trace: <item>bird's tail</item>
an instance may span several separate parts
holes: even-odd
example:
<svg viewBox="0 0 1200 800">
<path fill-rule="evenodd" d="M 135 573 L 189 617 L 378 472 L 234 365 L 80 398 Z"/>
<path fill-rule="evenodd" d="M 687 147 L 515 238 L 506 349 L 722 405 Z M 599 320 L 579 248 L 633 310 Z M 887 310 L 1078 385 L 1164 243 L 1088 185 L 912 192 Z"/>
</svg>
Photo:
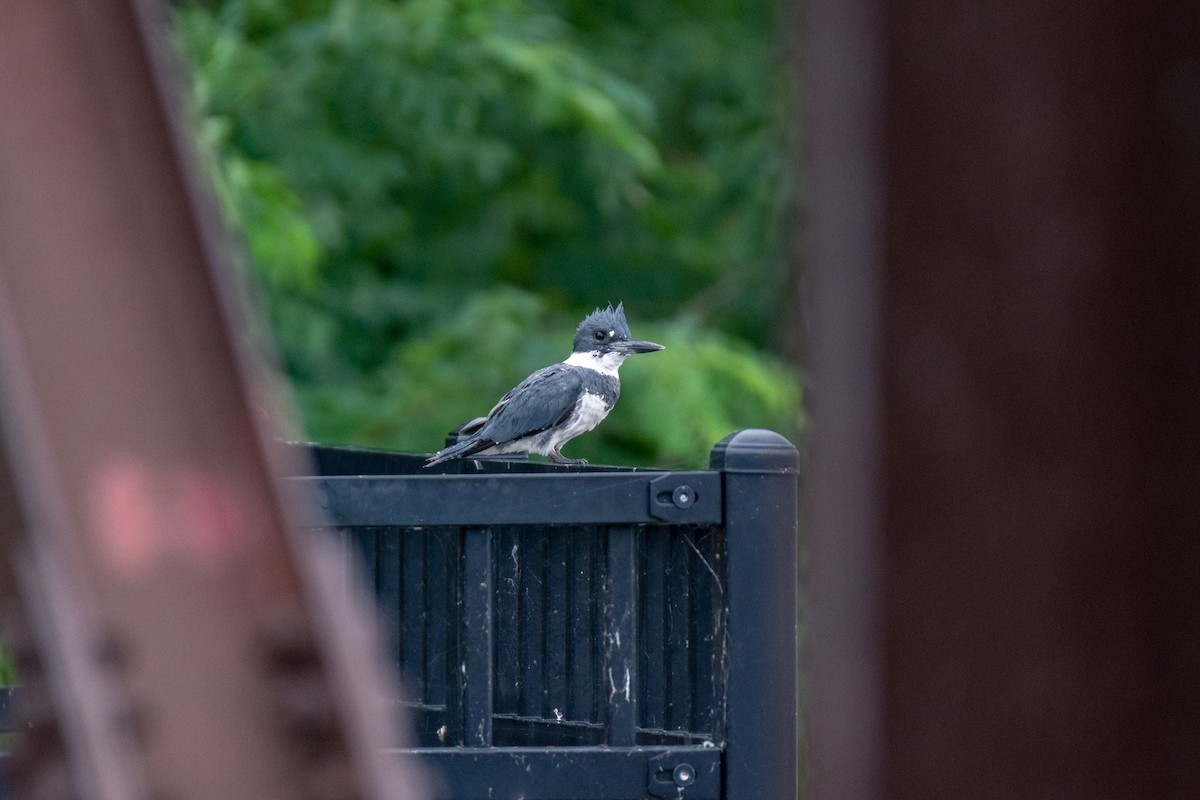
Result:
<svg viewBox="0 0 1200 800">
<path fill-rule="evenodd" d="M 476 438 L 469 438 L 441 450 L 429 457 L 424 465 L 425 469 L 453 459 L 467 457 L 486 449 L 495 443 L 488 440 L 483 440 Z"/>
</svg>

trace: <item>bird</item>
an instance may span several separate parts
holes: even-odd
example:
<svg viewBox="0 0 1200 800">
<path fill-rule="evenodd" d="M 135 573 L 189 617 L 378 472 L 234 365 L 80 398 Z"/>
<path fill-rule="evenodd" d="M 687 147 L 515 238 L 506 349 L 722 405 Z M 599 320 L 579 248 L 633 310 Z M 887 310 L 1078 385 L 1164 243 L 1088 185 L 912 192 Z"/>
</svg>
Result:
<svg viewBox="0 0 1200 800">
<path fill-rule="evenodd" d="M 564 361 L 536 371 L 503 396 L 486 416 L 472 420 L 459 429 L 460 441 L 428 457 L 425 467 L 430 467 L 454 459 L 482 455 L 532 453 L 549 457 L 553 463 L 562 465 L 587 464 L 586 459 L 571 459 L 562 455 L 561 448 L 570 440 L 595 428 L 610 412 L 620 394 L 619 368 L 627 356 L 663 350 L 664 345 L 633 339 L 625 317 L 623 302 L 614 308 L 597 309 L 583 319 L 576 330 L 571 354 Z"/>
</svg>

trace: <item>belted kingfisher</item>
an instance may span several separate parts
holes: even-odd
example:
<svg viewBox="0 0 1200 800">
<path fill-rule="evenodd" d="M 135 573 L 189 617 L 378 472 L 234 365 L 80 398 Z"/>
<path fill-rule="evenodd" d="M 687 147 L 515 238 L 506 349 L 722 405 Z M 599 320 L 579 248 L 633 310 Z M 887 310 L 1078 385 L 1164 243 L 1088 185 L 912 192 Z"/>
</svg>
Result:
<svg viewBox="0 0 1200 800">
<path fill-rule="evenodd" d="M 566 442 L 596 427 L 610 412 L 620 393 L 618 369 L 628 355 L 664 350 L 663 345 L 632 339 L 621 303 L 615 308 L 597 309 L 583 320 L 577 329 L 571 354 L 564 362 L 536 371 L 503 396 L 487 416 L 467 423 L 459 431 L 465 438 L 431 456 L 425 466 L 432 466 L 451 459 L 481 454 L 535 453 L 549 456 L 555 464 L 585 464 L 585 459 L 568 459 L 559 452 Z"/>
</svg>

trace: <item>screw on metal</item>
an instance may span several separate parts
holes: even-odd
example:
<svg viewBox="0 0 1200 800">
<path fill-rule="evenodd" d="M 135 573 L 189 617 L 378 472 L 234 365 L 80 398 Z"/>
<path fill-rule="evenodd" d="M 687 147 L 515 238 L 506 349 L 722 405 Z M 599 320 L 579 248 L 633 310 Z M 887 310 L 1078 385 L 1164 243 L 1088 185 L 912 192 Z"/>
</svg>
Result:
<svg viewBox="0 0 1200 800">
<path fill-rule="evenodd" d="M 695 782 L 696 774 L 694 769 L 690 764 L 682 763 L 675 767 L 672 777 L 676 785 L 682 788 L 690 785 Z"/>
<path fill-rule="evenodd" d="M 686 485 L 681 485 L 676 487 L 672 495 L 672 501 L 677 508 L 687 508 L 694 504 L 696 500 L 696 494 L 690 486 Z"/>
</svg>

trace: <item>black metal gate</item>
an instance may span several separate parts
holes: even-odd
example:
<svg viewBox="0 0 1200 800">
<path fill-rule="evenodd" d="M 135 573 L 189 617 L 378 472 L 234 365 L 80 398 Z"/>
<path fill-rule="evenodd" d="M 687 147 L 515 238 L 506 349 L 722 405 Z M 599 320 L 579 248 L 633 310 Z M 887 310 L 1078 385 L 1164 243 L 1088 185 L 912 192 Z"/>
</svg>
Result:
<svg viewBox="0 0 1200 800">
<path fill-rule="evenodd" d="M 326 447 L 313 447 L 318 475 L 289 479 L 322 497 L 322 514 L 309 525 L 334 525 L 355 568 L 365 568 L 403 680 L 420 746 L 397 755 L 424 759 L 440 780 L 441 794 L 460 800 L 491 798 L 629 800 L 651 797 L 702 800 L 794 797 L 796 789 L 796 449 L 776 433 L 751 430 L 732 435 L 713 449 L 711 470 L 679 472 L 602 468 L 567 469 L 504 459 L 451 462 L 442 473 L 423 469 L 423 456 Z"/>
</svg>

